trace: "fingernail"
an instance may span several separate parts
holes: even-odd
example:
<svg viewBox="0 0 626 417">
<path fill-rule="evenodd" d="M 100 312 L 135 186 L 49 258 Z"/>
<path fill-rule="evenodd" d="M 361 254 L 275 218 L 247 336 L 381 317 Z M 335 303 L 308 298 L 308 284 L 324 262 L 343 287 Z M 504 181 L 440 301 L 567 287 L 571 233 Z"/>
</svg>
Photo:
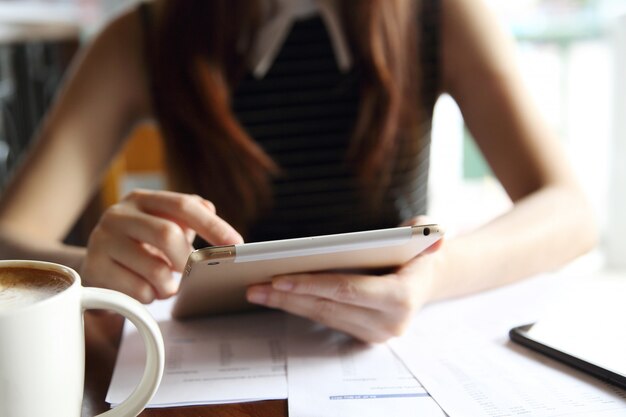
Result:
<svg viewBox="0 0 626 417">
<path fill-rule="evenodd" d="M 254 303 L 257 304 L 266 304 L 268 297 L 268 290 L 264 288 L 253 288 L 248 290 L 247 294 L 247 298 L 248 302 Z"/>
<path fill-rule="evenodd" d="M 229 234 L 226 239 L 231 244 L 239 244 L 244 243 L 243 237 L 238 233 L 237 232 L 233 232 Z"/>
<path fill-rule="evenodd" d="M 281 279 L 273 281 L 272 286 L 275 289 L 282 291 L 292 291 L 294 287 L 294 283 L 286 279 Z"/>
</svg>

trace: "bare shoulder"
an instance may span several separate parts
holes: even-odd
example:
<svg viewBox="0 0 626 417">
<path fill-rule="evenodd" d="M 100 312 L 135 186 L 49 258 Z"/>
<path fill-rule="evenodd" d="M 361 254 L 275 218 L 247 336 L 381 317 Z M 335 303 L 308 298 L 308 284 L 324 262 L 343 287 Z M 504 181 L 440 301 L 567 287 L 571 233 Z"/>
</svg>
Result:
<svg viewBox="0 0 626 417">
<path fill-rule="evenodd" d="M 468 78 L 477 78 L 484 80 L 497 80 L 509 74 L 514 55 L 514 51 L 512 37 L 503 27 L 490 8 L 485 4 L 484 0 L 442 0 L 443 15 L 442 20 L 442 54 L 445 89 L 454 91 L 458 87 L 458 83 Z"/>
</svg>

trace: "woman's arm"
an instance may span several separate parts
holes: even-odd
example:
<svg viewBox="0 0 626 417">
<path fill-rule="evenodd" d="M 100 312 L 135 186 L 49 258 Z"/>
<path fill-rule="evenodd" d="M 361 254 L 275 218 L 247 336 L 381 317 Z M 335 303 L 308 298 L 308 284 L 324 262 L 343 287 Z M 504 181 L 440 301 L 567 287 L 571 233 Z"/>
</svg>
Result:
<svg viewBox="0 0 626 417">
<path fill-rule="evenodd" d="M 433 297 L 440 298 L 461 295 L 511 282 L 530 275 L 555 268 L 590 249 L 596 242 L 596 231 L 590 207 L 576 181 L 559 140 L 540 115 L 525 89 L 516 65 L 513 43 L 481 0 L 444 0 L 442 57 L 444 88 L 458 103 L 467 124 L 491 167 L 515 204 L 510 211 L 473 232 L 448 241 L 435 256 L 439 259 Z"/>
<path fill-rule="evenodd" d="M 250 302 L 277 308 L 315 320 L 370 342 L 380 342 L 402 333 L 417 310 L 427 301 L 464 295 L 508 283 L 539 272 L 555 268 L 590 249 L 595 243 L 596 233 L 589 206 L 574 179 L 558 140 L 542 119 L 524 90 L 516 68 L 512 43 L 483 4 L 477 0 L 443 0 L 443 76 L 445 89 L 458 102 L 467 123 L 489 163 L 515 204 L 510 211 L 475 231 L 440 243 L 427 254 L 417 256 L 392 274 L 381 276 L 318 273 L 276 277 L 270 285 L 251 286 L 246 294 Z M 417 218 L 414 223 L 424 223 L 428 220 Z"/>
<path fill-rule="evenodd" d="M 146 113 L 146 91 L 139 51 L 141 35 L 137 15 L 128 13 L 110 24 L 79 56 L 68 72 L 64 85 L 33 143 L 28 156 L 13 177 L 0 202 L 0 253 L 3 258 L 29 258 L 61 262 L 78 269 L 84 255 L 84 249 L 65 247 L 61 242 L 98 186 L 107 166 L 118 151 L 134 123 Z"/>
<path fill-rule="evenodd" d="M 212 244 L 230 244 L 242 242 L 242 238 L 233 228 L 216 215 L 215 206 L 198 196 L 162 191 L 135 191 L 105 211 L 89 237 L 87 248 L 69 247 L 61 242 L 99 184 L 105 170 L 136 123 L 150 114 L 148 86 L 143 60 L 143 32 L 138 11 L 131 11 L 110 24 L 86 51 L 73 69 L 29 157 L 15 177 L 0 203 L 0 256 L 7 258 L 28 258 L 62 263 L 79 270 L 86 285 L 110 288 L 122 291 L 144 302 L 168 297 L 176 292 L 177 284 L 172 275 L 172 271 L 182 271 L 196 233 Z"/>
</svg>

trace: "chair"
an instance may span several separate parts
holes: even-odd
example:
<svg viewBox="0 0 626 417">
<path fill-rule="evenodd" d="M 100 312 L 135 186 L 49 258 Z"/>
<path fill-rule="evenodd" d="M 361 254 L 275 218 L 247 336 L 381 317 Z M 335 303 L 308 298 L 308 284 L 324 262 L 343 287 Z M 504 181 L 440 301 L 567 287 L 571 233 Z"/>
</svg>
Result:
<svg viewBox="0 0 626 417">
<path fill-rule="evenodd" d="M 104 209 L 117 202 L 126 194 L 136 188 L 162 189 L 165 183 L 164 176 L 164 158 L 163 147 L 160 135 L 155 125 L 151 123 L 145 123 L 137 127 L 132 133 L 128 142 L 111 166 L 104 180 L 101 191 L 101 207 Z"/>
</svg>

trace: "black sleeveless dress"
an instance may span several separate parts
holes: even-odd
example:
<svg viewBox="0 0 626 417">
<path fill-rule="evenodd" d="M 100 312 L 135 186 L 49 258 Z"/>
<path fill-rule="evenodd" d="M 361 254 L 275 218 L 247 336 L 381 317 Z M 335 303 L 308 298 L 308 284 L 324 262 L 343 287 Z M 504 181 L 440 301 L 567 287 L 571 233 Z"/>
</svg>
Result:
<svg viewBox="0 0 626 417">
<path fill-rule="evenodd" d="M 425 115 L 420 148 L 401 156 L 406 162 L 392 173 L 392 181 L 383 194 L 382 203 L 374 213 L 365 201 L 361 185 L 345 159 L 357 116 L 360 84 L 358 67 L 344 74 L 337 66 L 330 39 L 323 21 L 319 16 L 296 21 L 274 62 L 263 79 L 257 79 L 249 72 L 232 92 L 232 110 L 243 127 L 280 166 L 283 174 L 273 182 L 273 203 L 270 211 L 251 225 L 246 241 L 250 242 L 394 227 L 403 221 L 426 212 L 431 119 L 434 105 L 439 94 L 440 0 L 422 0 L 419 16 L 419 41 L 421 80 L 421 103 L 416 103 Z M 142 14 L 149 15 L 144 4 Z"/>
</svg>

